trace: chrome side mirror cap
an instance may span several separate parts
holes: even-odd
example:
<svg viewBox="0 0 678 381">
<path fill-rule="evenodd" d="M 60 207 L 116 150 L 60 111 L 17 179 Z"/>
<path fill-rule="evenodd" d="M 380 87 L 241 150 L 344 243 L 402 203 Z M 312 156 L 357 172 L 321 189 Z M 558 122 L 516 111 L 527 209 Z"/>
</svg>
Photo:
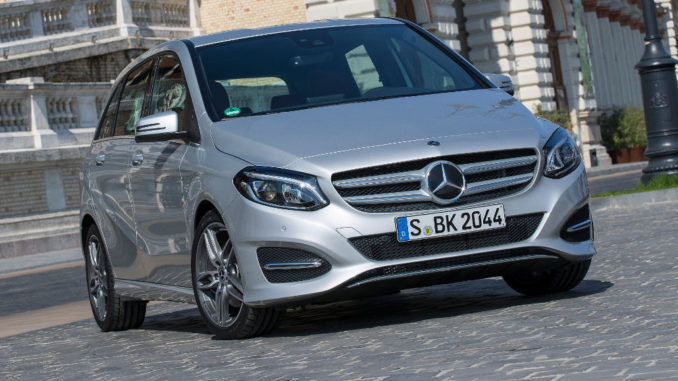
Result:
<svg viewBox="0 0 678 381">
<path fill-rule="evenodd" d="M 178 114 L 174 111 L 165 111 L 167 112 L 156 113 L 140 119 L 136 126 L 135 140 L 141 142 L 166 140 L 180 138 L 184 139 L 187 134 L 178 131 Z"/>
<path fill-rule="evenodd" d="M 510 77 L 506 75 L 498 74 L 486 73 L 485 75 L 494 85 L 503 90 L 507 93 L 511 95 L 515 94 L 514 86 Z"/>
</svg>

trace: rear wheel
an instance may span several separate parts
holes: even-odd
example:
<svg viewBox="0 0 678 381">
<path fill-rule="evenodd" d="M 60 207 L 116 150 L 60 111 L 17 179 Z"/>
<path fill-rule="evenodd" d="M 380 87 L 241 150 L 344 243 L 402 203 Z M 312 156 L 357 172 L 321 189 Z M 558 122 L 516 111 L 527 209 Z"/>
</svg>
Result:
<svg viewBox="0 0 678 381">
<path fill-rule="evenodd" d="M 147 301 L 122 301 L 119 295 L 115 293 L 113 272 L 104 243 L 96 226 L 92 225 L 88 229 L 85 249 L 86 277 L 90 304 L 95 319 L 101 330 L 108 331 L 123 330 L 140 327 L 144 321 Z"/>
<path fill-rule="evenodd" d="M 542 271 L 526 271 L 509 274 L 503 276 L 504 279 L 511 288 L 520 293 L 527 295 L 542 295 L 567 291 L 577 286 L 584 278 L 587 273 L 590 266 L 591 260 L 569 263 L 561 267 L 554 269 Z"/>
<path fill-rule="evenodd" d="M 276 326 L 280 316 L 280 311 L 272 308 L 254 308 L 243 303 L 244 297 L 244 291 L 240 269 L 229 234 L 217 211 L 210 211 L 200 221 L 196 234 L 197 238 L 194 242 L 192 260 L 192 275 L 195 298 L 200 312 L 207 326 L 220 339 L 240 339 L 264 334 L 272 330 Z"/>
</svg>

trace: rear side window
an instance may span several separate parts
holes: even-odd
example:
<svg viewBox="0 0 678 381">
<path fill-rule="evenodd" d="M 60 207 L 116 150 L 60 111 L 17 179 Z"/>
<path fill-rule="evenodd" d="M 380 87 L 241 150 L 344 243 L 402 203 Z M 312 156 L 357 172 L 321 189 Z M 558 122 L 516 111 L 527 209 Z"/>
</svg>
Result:
<svg viewBox="0 0 678 381">
<path fill-rule="evenodd" d="M 120 101 L 120 105 L 118 109 L 115 131 L 114 136 L 134 135 L 136 125 L 142 114 L 145 96 L 147 90 L 150 83 L 154 60 L 149 60 L 136 69 L 131 72 L 127 77 Z"/>
<path fill-rule="evenodd" d="M 95 140 L 101 139 L 113 136 L 115 121 L 115 117 L 118 104 L 118 100 L 120 93 L 122 85 L 117 86 L 109 100 L 109 102 L 103 114 L 99 129 Z"/>
</svg>

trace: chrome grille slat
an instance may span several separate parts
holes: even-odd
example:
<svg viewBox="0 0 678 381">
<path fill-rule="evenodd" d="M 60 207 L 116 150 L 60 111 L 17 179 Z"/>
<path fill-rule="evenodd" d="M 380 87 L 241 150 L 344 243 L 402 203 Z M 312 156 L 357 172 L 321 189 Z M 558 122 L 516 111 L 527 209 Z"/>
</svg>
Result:
<svg viewBox="0 0 678 381">
<path fill-rule="evenodd" d="M 479 193 L 486 192 L 497 189 L 504 188 L 528 182 L 532 179 L 532 174 L 527 174 L 525 175 L 520 175 L 502 178 L 501 181 L 489 180 L 467 184 L 466 192 L 465 190 L 464 195 L 470 195 Z"/>
<path fill-rule="evenodd" d="M 537 155 L 533 155 L 531 156 L 520 157 L 501 160 L 488 161 L 468 164 L 463 164 L 458 166 L 465 175 L 481 173 L 491 171 L 511 168 L 528 165 L 537 162 Z"/>
<path fill-rule="evenodd" d="M 395 208 L 395 205 L 416 205 L 416 210 L 422 210 L 461 205 L 470 202 L 476 202 L 517 192 L 534 178 L 538 165 L 539 158 L 537 150 L 518 149 L 510 151 L 496 151 L 484 153 L 425 159 L 414 162 L 388 164 L 388 167 L 372 167 L 343 173 L 331 182 L 346 202 L 360 210 L 383 212 Z M 435 204 L 430 194 L 424 188 L 427 165 L 439 160 L 459 161 L 458 167 L 467 178 L 466 190 L 460 198 L 451 205 L 443 205 Z M 415 190 L 397 190 L 398 184 L 408 184 L 409 189 L 420 187 Z M 400 166 L 406 170 L 394 172 Z M 351 172 L 361 175 L 350 177 Z M 390 173 L 377 174 L 382 170 Z"/>
<path fill-rule="evenodd" d="M 420 190 L 412 191 L 380 194 L 374 195 L 369 195 L 346 197 L 344 199 L 351 204 L 357 205 L 364 204 L 384 204 L 393 203 L 416 202 L 428 201 L 431 198 L 425 193 Z"/>
<path fill-rule="evenodd" d="M 415 171 L 366 177 L 344 180 L 333 181 L 333 185 L 338 188 L 344 189 L 371 186 L 395 184 L 420 181 L 424 178 L 425 174 L 421 171 Z"/>
</svg>

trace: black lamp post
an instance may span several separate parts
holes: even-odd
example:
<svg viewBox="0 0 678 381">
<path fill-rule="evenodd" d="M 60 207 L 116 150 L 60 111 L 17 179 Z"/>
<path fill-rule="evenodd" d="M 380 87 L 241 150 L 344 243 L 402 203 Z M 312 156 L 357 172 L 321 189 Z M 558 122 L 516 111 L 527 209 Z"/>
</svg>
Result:
<svg viewBox="0 0 678 381">
<path fill-rule="evenodd" d="M 641 81 L 647 136 L 647 147 L 645 154 L 649 159 L 649 164 L 643 171 L 641 181 L 646 184 L 655 176 L 665 174 L 678 175 L 678 83 L 674 66 L 678 63 L 663 46 L 657 24 L 656 9 L 654 0 L 642 0 L 643 10 L 646 32 L 644 53 L 636 68 L 639 72 Z"/>
</svg>

